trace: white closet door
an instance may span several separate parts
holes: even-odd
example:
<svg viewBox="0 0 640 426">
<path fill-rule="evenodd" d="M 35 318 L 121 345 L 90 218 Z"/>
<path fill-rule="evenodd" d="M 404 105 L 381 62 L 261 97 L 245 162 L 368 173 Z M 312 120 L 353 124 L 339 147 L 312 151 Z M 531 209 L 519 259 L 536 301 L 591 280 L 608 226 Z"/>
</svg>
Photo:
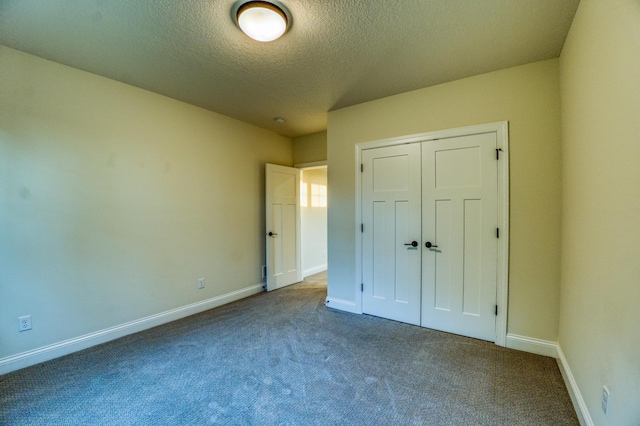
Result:
<svg viewBox="0 0 640 426">
<path fill-rule="evenodd" d="M 363 241 L 363 299 L 362 306 L 365 313 L 413 324 L 420 324 L 421 203 L 420 182 L 420 144 L 409 144 L 365 150 L 362 155 L 363 165 L 362 187 Z"/>
<path fill-rule="evenodd" d="M 422 142 L 422 229 L 424 241 L 422 248 L 423 261 L 422 280 L 422 326 L 495 342 L 496 335 L 495 308 L 496 304 L 497 226 L 497 184 L 496 137 L 495 132 L 433 141 Z"/>
</svg>

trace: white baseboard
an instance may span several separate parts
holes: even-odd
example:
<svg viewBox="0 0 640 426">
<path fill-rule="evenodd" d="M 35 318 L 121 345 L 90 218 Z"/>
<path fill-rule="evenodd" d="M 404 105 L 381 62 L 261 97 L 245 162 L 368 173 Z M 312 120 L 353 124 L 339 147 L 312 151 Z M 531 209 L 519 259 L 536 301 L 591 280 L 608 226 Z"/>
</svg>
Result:
<svg viewBox="0 0 640 426">
<path fill-rule="evenodd" d="M 336 298 L 327 297 L 325 303 L 327 307 L 344 311 L 352 313 L 361 314 L 360 310 L 356 308 L 355 302 Z"/>
<path fill-rule="evenodd" d="M 557 347 L 557 362 L 572 401 L 579 420 L 582 426 L 594 426 L 594 423 L 589 413 L 588 409 L 569 366 L 568 362 L 559 344 Z"/>
<path fill-rule="evenodd" d="M 322 272 L 327 270 L 328 265 L 325 263 L 326 264 L 319 265 L 315 267 L 304 270 L 303 271 L 303 278 L 312 275 Z"/>
<path fill-rule="evenodd" d="M 21 353 L 0 359 L 0 375 L 46 361 L 81 350 L 131 334 L 214 308 L 264 291 L 264 282 L 202 301 L 129 322 L 95 332 Z"/>
<path fill-rule="evenodd" d="M 531 353 L 556 358 L 557 356 L 557 343 L 549 341 L 523 336 L 512 334 L 507 334 L 506 339 L 506 347 Z"/>
<path fill-rule="evenodd" d="M 513 349 L 519 350 L 555 358 L 557 362 L 580 423 L 583 426 L 594 426 L 594 425 L 582 396 L 565 357 L 558 343 L 512 334 L 507 334 L 507 347 Z"/>
</svg>

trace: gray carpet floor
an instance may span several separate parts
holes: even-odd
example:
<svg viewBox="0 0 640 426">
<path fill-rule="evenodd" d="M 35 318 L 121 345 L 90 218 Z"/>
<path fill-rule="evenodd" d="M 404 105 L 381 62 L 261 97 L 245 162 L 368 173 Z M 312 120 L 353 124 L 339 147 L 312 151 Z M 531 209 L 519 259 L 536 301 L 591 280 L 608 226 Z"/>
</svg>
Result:
<svg viewBox="0 0 640 426">
<path fill-rule="evenodd" d="M 249 298 L 0 377 L 0 425 L 203 425 L 210 424 L 233 425 L 575 425 L 579 424 L 555 359 L 503 348 L 489 343 L 369 316 L 346 313 L 325 308 L 326 276 L 320 273 L 299 284 Z"/>
</svg>

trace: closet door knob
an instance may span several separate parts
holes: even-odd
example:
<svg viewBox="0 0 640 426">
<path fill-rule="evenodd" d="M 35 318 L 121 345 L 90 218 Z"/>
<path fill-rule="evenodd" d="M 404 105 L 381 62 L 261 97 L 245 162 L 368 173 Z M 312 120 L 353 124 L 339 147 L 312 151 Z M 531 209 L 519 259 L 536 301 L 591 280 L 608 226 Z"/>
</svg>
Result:
<svg viewBox="0 0 640 426">
<path fill-rule="evenodd" d="M 430 242 L 426 242 L 425 245 L 426 248 L 436 248 L 439 246 L 435 245 L 434 245 Z"/>
</svg>

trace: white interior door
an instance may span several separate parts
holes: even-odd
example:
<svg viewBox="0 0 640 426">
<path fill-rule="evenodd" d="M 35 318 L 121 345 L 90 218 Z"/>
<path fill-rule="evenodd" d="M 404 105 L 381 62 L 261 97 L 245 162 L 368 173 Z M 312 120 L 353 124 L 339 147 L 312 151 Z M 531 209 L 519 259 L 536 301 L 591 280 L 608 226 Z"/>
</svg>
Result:
<svg viewBox="0 0 640 426">
<path fill-rule="evenodd" d="M 495 133 L 482 134 L 422 142 L 422 183 L 423 217 L 422 226 L 424 242 L 422 247 L 423 263 L 422 326 L 490 341 L 496 340 L 496 322 L 497 238 L 496 233 L 497 225 L 498 189 Z M 424 247 L 427 242 L 433 244 L 431 248 Z"/>
<path fill-rule="evenodd" d="M 362 272 L 363 282 L 362 308 L 365 313 L 418 325 L 420 324 L 420 285 L 421 241 L 420 144 L 409 144 L 365 150 L 362 155 L 363 164 L 362 179 L 363 255 Z"/>
<path fill-rule="evenodd" d="M 300 188 L 300 169 L 276 165 L 266 164 L 266 246 L 267 268 L 267 292 L 279 288 L 298 282 L 302 280 L 301 255 Z"/>
</svg>

